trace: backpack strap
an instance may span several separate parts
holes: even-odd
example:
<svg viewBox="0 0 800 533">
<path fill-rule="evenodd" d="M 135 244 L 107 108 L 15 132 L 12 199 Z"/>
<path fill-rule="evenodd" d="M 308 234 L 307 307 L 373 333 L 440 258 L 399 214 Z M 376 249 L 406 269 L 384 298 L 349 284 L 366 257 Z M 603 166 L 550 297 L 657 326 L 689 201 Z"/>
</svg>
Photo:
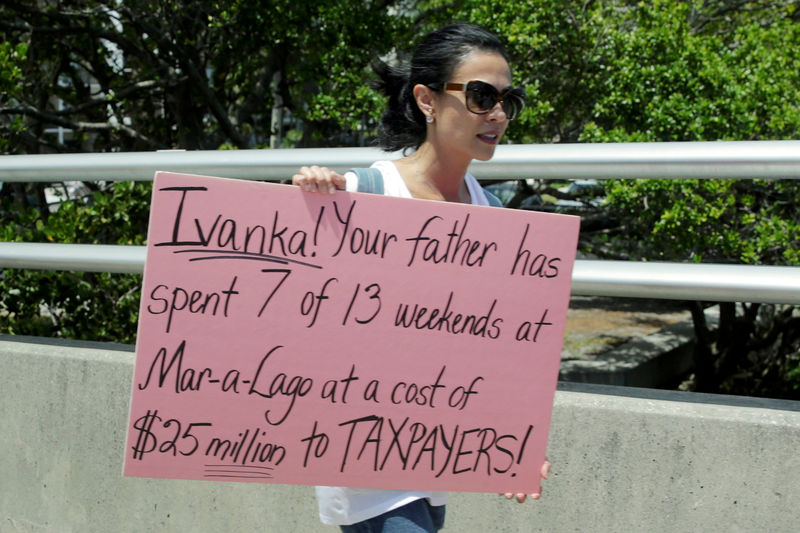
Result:
<svg viewBox="0 0 800 533">
<path fill-rule="evenodd" d="M 379 169 L 373 168 L 351 168 L 346 172 L 352 172 L 356 174 L 358 178 L 357 192 L 362 192 L 384 195 L 384 185 L 383 176 Z"/>
</svg>

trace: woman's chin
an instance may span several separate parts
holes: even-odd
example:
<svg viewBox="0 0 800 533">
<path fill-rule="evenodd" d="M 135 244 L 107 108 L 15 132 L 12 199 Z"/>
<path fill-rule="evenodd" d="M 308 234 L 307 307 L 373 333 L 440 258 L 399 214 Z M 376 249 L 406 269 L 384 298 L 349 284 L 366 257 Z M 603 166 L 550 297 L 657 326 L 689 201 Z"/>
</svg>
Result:
<svg viewBox="0 0 800 533">
<path fill-rule="evenodd" d="M 487 161 L 491 159 L 494 155 L 495 150 L 496 146 L 489 147 L 485 147 L 474 155 L 474 159 L 481 161 Z"/>
</svg>

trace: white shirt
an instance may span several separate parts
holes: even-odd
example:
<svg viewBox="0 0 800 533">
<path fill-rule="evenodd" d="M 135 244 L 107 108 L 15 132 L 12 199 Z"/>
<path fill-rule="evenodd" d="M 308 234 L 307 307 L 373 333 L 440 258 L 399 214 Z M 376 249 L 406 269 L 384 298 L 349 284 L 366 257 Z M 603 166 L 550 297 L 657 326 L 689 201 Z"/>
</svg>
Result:
<svg viewBox="0 0 800 533">
<path fill-rule="evenodd" d="M 321 522 L 330 525 L 348 525 L 363 521 L 400 507 L 419 499 L 426 498 L 432 506 L 446 505 L 448 496 L 447 492 L 376 489 L 365 489 L 342 487 L 333 487 L 317 486 L 316 491 Z M 409 190 L 393 162 L 382 160 L 374 163 L 371 167 L 381 170 L 384 181 L 384 195 L 394 197 L 413 198 Z M 480 185 L 471 174 L 467 172 L 465 179 L 473 205 L 490 205 Z M 349 172 L 345 174 L 347 192 L 357 192 L 358 179 L 355 173 Z"/>
<path fill-rule="evenodd" d="M 389 196 L 407 198 L 413 198 L 397 168 L 393 162 L 388 160 L 380 160 L 372 164 L 370 168 L 376 168 L 380 170 L 383 176 L 384 182 L 384 195 Z M 473 205 L 490 205 L 478 181 L 468 171 L 465 175 L 465 180 L 470 196 Z M 348 172 L 345 174 L 346 182 L 346 190 L 349 192 L 357 192 L 358 179 L 355 173 Z"/>
</svg>

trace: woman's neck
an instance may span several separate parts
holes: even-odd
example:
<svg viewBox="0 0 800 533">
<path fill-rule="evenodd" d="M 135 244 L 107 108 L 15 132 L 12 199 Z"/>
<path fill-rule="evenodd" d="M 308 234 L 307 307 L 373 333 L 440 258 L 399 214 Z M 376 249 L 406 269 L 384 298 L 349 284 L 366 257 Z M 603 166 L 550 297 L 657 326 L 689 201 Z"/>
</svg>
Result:
<svg viewBox="0 0 800 533">
<path fill-rule="evenodd" d="M 436 199 L 453 202 L 471 203 L 470 195 L 464 178 L 470 161 L 459 161 L 445 155 L 437 153 L 427 141 L 417 151 L 403 159 L 404 166 L 402 174 L 413 195 L 425 198 Z M 416 190 L 420 194 L 414 194 Z"/>
</svg>

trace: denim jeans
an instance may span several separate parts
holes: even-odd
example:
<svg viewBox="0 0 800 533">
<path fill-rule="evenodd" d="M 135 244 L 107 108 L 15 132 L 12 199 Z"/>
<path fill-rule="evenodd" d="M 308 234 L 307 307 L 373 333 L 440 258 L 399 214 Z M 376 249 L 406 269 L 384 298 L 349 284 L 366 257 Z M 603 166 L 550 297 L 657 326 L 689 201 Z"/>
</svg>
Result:
<svg viewBox="0 0 800 533">
<path fill-rule="evenodd" d="M 444 526 L 445 506 L 431 506 L 426 499 L 419 499 L 386 513 L 352 525 L 340 526 L 343 533 L 436 533 Z"/>
</svg>

